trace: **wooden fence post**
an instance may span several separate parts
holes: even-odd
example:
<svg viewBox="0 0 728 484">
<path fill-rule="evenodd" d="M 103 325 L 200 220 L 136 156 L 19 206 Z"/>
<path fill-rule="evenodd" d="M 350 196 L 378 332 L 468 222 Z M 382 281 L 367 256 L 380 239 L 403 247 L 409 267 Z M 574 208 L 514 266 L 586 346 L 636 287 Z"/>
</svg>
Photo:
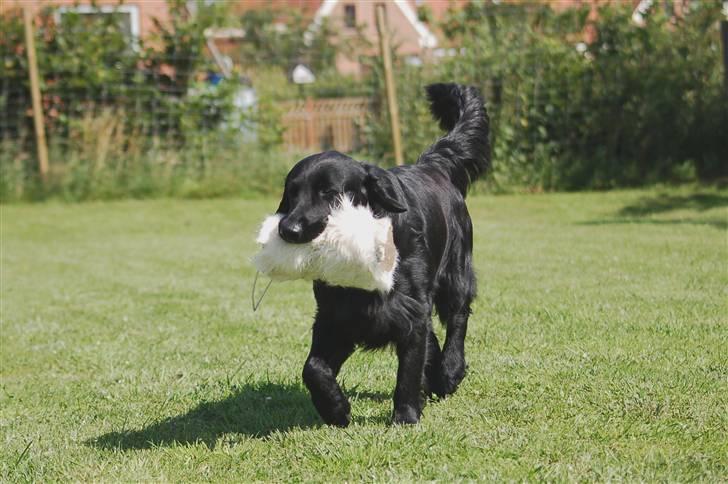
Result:
<svg viewBox="0 0 728 484">
<path fill-rule="evenodd" d="M 394 82 L 389 35 L 386 22 L 385 13 L 385 4 L 379 3 L 376 7 L 377 26 L 379 35 L 381 53 L 383 60 L 385 75 L 385 84 L 391 123 L 392 136 L 396 165 L 404 165 L 401 141 L 401 137 L 399 115 L 397 102 L 396 87 Z"/>
<path fill-rule="evenodd" d="M 48 153 L 45 133 L 44 122 L 36 53 L 34 39 L 32 11 L 29 6 L 23 6 L 24 25 L 29 74 L 36 141 L 37 151 L 39 166 L 39 171 L 42 181 L 46 181 L 49 168 Z"/>
<path fill-rule="evenodd" d="M 307 122 L 305 127 L 306 133 L 306 141 L 307 149 L 314 150 L 318 149 L 318 145 L 316 141 L 316 133 L 314 119 L 315 115 L 314 110 L 314 103 L 312 97 L 307 97 L 304 103 Z"/>
</svg>

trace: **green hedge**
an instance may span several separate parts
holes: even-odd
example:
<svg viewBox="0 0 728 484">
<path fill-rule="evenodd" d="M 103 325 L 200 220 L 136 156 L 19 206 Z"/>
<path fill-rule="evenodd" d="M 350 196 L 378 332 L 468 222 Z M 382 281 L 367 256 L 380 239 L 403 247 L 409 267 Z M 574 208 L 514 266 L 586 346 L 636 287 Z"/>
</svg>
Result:
<svg viewBox="0 0 728 484">
<path fill-rule="evenodd" d="M 576 50 L 587 11 L 574 9 L 558 14 L 547 8 L 521 4 L 494 5 L 489 2 L 473 2 L 464 9 L 453 11 L 443 26 L 453 43 L 462 47 L 458 54 L 428 68 L 398 67 L 399 102 L 406 159 L 411 162 L 433 138 L 433 124 L 429 119 L 421 87 L 432 81 L 455 80 L 480 86 L 486 96 L 492 121 L 494 171 L 489 183 L 495 188 L 564 189 L 596 189 L 698 179 L 713 180 L 728 175 L 728 110 L 722 78 L 719 5 L 706 2 L 696 3 L 683 19 L 668 19 L 661 7 L 650 10 L 643 28 L 631 21 L 632 10 L 620 5 L 601 8 L 595 25 L 599 40 Z M 386 112 L 383 108 L 367 126 L 370 152 L 377 158 L 392 159 Z M 381 75 L 372 78 L 372 92 L 383 99 Z"/>
</svg>

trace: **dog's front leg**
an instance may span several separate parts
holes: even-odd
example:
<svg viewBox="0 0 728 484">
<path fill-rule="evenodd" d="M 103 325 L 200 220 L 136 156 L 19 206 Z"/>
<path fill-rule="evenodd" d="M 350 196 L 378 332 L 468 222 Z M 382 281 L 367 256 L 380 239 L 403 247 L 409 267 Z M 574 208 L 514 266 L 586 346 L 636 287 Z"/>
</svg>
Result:
<svg viewBox="0 0 728 484">
<path fill-rule="evenodd" d="M 336 380 L 339 371 L 343 363 L 353 352 L 353 344 L 343 342 L 335 338 L 318 322 L 314 324 L 312 347 L 303 369 L 303 380 L 310 392 L 313 403 L 319 414 L 327 424 L 345 427 L 350 423 L 350 405 L 347 399 Z"/>
<path fill-rule="evenodd" d="M 398 367 L 397 380 L 394 397 L 394 405 L 393 424 L 416 424 L 420 418 L 423 404 L 422 389 L 426 357 L 427 338 L 425 332 L 415 328 L 409 335 L 397 344 Z"/>
</svg>

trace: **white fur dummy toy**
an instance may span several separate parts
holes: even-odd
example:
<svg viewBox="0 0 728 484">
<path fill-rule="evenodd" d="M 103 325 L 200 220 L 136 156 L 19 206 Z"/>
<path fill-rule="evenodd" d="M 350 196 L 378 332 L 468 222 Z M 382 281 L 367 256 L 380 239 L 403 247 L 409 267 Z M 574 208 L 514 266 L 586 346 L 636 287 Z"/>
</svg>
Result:
<svg viewBox="0 0 728 484">
<path fill-rule="evenodd" d="M 262 273 L 274 280 L 292 280 L 297 279 L 322 280 L 331 285 L 389 292 L 393 287 L 398 255 L 393 239 L 391 218 L 375 218 L 369 206 L 354 206 L 348 198 L 342 198 L 339 205 L 329 215 L 326 227 L 320 235 L 309 243 L 293 244 L 285 242 L 278 234 L 278 224 L 283 216 L 276 214 L 268 217 L 264 220 L 256 241 L 263 246 L 253 259 L 253 265 Z"/>
</svg>

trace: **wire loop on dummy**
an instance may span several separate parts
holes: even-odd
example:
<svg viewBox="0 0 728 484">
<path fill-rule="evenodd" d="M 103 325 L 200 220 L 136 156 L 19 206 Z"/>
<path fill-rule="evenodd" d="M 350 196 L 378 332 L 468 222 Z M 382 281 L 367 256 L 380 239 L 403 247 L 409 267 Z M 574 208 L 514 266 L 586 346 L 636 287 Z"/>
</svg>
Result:
<svg viewBox="0 0 728 484">
<path fill-rule="evenodd" d="M 254 312 L 257 310 L 266 294 L 273 281 L 274 280 L 269 281 L 260 297 L 256 303 L 255 295 L 258 277 L 260 273 L 258 270 L 256 273 L 253 284 L 251 295 L 252 308 Z"/>
</svg>

